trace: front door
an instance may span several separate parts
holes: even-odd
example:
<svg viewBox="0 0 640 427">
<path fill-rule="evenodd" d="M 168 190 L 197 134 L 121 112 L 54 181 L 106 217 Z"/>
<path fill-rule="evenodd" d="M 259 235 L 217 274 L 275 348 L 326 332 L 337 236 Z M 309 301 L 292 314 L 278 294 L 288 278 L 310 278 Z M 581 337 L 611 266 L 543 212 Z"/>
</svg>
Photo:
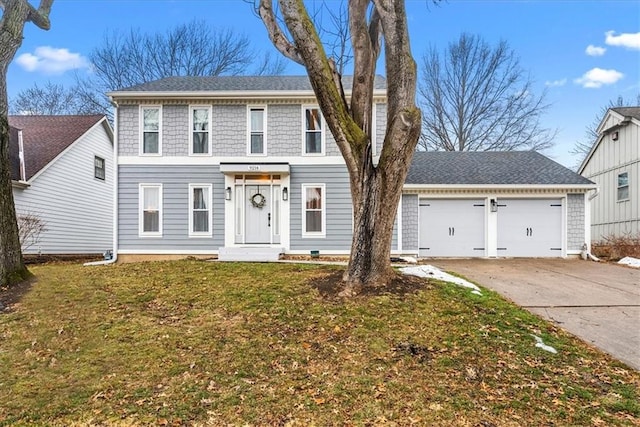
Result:
<svg viewBox="0 0 640 427">
<path fill-rule="evenodd" d="M 245 190 L 245 243 L 250 244 L 267 244 L 271 243 L 271 228 L 272 224 L 271 211 L 271 185 L 246 185 Z"/>
</svg>

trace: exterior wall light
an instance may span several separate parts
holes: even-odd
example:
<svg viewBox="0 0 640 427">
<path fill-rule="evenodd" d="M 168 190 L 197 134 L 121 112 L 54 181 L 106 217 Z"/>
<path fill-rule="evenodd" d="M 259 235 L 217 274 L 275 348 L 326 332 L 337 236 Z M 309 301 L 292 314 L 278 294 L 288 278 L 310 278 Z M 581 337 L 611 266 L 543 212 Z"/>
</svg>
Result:
<svg viewBox="0 0 640 427">
<path fill-rule="evenodd" d="M 232 189 L 231 187 L 227 187 L 225 191 L 225 200 L 229 201 L 230 199 L 231 201 L 232 193 Z"/>
<path fill-rule="evenodd" d="M 289 196 L 288 195 L 288 189 L 287 187 L 283 187 L 282 194 L 282 199 L 283 201 L 287 201 Z"/>
<path fill-rule="evenodd" d="M 496 212 L 498 211 L 498 207 L 497 200 L 495 199 L 490 199 L 490 211 L 492 212 Z"/>
</svg>

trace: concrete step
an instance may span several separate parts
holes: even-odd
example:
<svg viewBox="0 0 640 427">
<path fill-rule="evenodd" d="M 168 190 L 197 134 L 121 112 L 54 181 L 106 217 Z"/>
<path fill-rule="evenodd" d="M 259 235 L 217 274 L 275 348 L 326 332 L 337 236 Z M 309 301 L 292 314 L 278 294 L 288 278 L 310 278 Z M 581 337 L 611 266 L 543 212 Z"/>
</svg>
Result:
<svg viewBox="0 0 640 427">
<path fill-rule="evenodd" d="M 220 247 L 218 254 L 218 261 L 251 262 L 269 262 L 278 261 L 281 255 L 284 251 L 284 248 L 280 247 Z"/>
</svg>

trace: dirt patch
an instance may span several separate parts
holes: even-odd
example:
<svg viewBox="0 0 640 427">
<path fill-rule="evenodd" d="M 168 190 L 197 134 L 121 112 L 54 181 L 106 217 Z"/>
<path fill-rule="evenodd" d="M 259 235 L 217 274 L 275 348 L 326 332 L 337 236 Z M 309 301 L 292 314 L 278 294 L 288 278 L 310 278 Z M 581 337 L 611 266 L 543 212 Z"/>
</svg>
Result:
<svg viewBox="0 0 640 427">
<path fill-rule="evenodd" d="M 383 286 L 369 287 L 364 287 L 360 292 L 358 297 L 367 297 L 385 295 L 393 295 L 402 297 L 407 295 L 414 294 L 421 290 L 432 289 L 433 287 L 428 280 L 414 276 L 397 274 L 391 282 Z M 318 290 L 321 296 L 327 299 L 340 299 L 339 293 L 344 289 L 344 284 L 342 281 L 343 270 L 337 270 L 326 275 L 314 278 L 309 281 L 310 286 Z"/>
<path fill-rule="evenodd" d="M 31 277 L 31 278 L 11 286 L 12 287 L 0 287 L 0 314 L 10 311 L 14 305 L 18 303 L 26 293 L 28 293 L 31 288 L 36 281 L 35 277 Z"/>
</svg>

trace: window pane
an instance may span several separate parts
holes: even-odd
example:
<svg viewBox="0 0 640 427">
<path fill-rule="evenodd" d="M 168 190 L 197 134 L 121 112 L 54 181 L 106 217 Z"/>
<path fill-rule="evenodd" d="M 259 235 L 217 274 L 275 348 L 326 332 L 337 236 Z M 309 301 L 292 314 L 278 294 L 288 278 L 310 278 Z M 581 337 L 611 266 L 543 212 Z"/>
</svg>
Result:
<svg viewBox="0 0 640 427">
<path fill-rule="evenodd" d="M 628 184 L 628 173 L 623 173 L 618 175 L 618 187 L 627 186 Z"/>
<path fill-rule="evenodd" d="M 251 132 L 263 132 L 263 127 L 264 123 L 263 119 L 264 115 L 264 111 L 261 109 L 252 109 L 251 112 Z"/>
<path fill-rule="evenodd" d="M 322 193 L 321 195 L 322 189 L 319 187 L 307 187 L 306 190 L 306 209 L 317 209 L 322 210 Z"/>
<path fill-rule="evenodd" d="M 209 232 L 208 216 L 209 218 L 208 211 L 194 211 L 193 214 L 193 232 Z"/>
<path fill-rule="evenodd" d="M 194 188 L 193 191 L 193 208 L 196 209 L 207 209 L 205 198 L 204 189 L 202 188 Z"/>
<path fill-rule="evenodd" d="M 150 210 L 159 210 L 159 188 L 146 188 L 142 191 L 144 192 L 143 197 L 143 208 L 145 211 Z"/>
<path fill-rule="evenodd" d="M 208 154 L 208 132 L 193 132 L 193 154 Z"/>
<path fill-rule="evenodd" d="M 321 126 L 320 111 L 319 109 L 306 109 L 306 130 L 321 130 Z"/>
<path fill-rule="evenodd" d="M 144 131 L 159 131 L 159 109 L 154 108 L 152 109 L 143 109 L 144 123 Z"/>
<path fill-rule="evenodd" d="M 317 132 L 307 132 L 306 137 L 306 153 L 321 153 L 321 133 Z"/>
<path fill-rule="evenodd" d="M 629 198 L 629 187 L 627 186 L 623 187 L 618 188 L 617 195 L 617 200 L 625 200 Z"/>
<path fill-rule="evenodd" d="M 191 130 L 198 131 L 208 131 L 208 109 L 193 109 L 193 129 Z"/>
<path fill-rule="evenodd" d="M 251 153 L 254 154 L 263 154 L 264 152 L 263 135 L 261 134 L 252 134 L 251 137 Z"/>
<path fill-rule="evenodd" d="M 144 132 L 143 153 L 158 153 L 158 132 Z"/>
<path fill-rule="evenodd" d="M 145 211 L 143 215 L 143 232 L 159 232 L 159 211 Z"/>
<path fill-rule="evenodd" d="M 306 232 L 322 232 L 322 211 L 306 211 Z"/>
</svg>

